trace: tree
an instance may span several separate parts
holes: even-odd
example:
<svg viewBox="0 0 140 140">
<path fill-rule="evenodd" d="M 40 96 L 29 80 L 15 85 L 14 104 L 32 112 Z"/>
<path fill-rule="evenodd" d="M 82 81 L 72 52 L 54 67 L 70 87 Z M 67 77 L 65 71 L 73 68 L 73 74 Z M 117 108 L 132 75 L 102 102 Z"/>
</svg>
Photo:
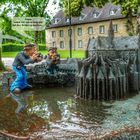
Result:
<svg viewBox="0 0 140 140">
<path fill-rule="evenodd" d="M 15 7 L 14 6 L 14 11 L 12 7 L 11 9 L 11 3 L 10 3 L 8 4 L 7 5 L 3 10 L 0 15 L 1 24 L 0 25 L 1 29 L 3 33 L 4 34 L 11 35 L 22 39 L 24 38 L 20 36 L 17 32 L 12 30 L 11 23 L 12 23 L 11 19 L 12 18 L 7 15 L 10 13 L 14 13 L 15 17 L 17 14 L 19 15 L 22 8 L 18 5 Z"/>
<path fill-rule="evenodd" d="M 132 17 L 137 11 L 137 7 L 138 3 L 137 0 L 61 0 L 60 3 L 60 5 L 63 5 L 65 14 L 66 14 L 67 17 L 69 14 L 73 16 L 80 16 L 81 12 L 81 11 L 85 5 L 88 6 L 95 6 L 100 8 L 101 7 L 105 5 L 106 3 L 111 2 L 116 5 L 121 5 L 122 9 L 122 14 L 126 16 L 128 20 L 127 21 L 128 32 L 134 34 L 134 29 L 132 21 Z M 69 3 L 70 1 L 71 12 L 70 14 L 69 12 Z"/>
<path fill-rule="evenodd" d="M 11 5 L 15 5 L 11 8 L 12 7 L 8 7 L 8 10 L 6 11 L 14 13 L 15 16 L 18 17 L 44 17 L 46 20 L 46 24 L 47 26 L 50 21 L 50 16 L 47 14 L 46 9 L 46 8 L 48 4 L 49 0 L 5 0 L 1 2 L 0 5 L 8 3 Z M 42 34 L 42 32 L 35 31 L 34 35 L 35 41 L 35 43 L 38 43 L 39 38 L 38 40 L 40 34 Z M 45 43 L 45 39 L 44 37 L 44 41 Z"/>
<path fill-rule="evenodd" d="M 33 0 L 35 1 L 31 0 L 26 1 L 28 0 L 22 0 L 20 1 L 22 5 L 26 7 L 27 9 L 24 14 L 26 15 L 24 16 L 31 17 L 44 17 L 46 19 L 46 23 L 49 22 L 50 18 L 46 11 L 45 11 L 48 4 L 49 0 Z M 38 41 L 38 38 L 39 32 L 37 31 L 35 31 L 35 42 L 37 45 Z"/>
</svg>

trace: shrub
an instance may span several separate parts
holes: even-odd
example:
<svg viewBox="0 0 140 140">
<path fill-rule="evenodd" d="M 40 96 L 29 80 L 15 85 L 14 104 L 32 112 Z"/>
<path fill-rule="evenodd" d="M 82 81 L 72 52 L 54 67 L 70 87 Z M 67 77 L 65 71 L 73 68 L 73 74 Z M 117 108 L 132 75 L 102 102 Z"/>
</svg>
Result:
<svg viewBox="0 0 140 140">
<path fill-rule="evenodd" d="M 23 50 L 23 44 L 16 44 L 12 43 L 8 43 L 6 44 L 2 44 L 2 51 L 5 52 L 14 52 Z"/>
<path fill-rule="evenodd" d="M 2 44 L 2 51 L 5 52 L 17 52 L 23 50 L 23 48 L 24 44 L 16 44 L 12 43 L 8 43 L 6 44 Z M 46 44 L 40 44 L 38 45 L 39 49 L 40 50 L 46 50 Z"/>
<path fill-rule="evenodd" d="M 46 44 L 38 44 L 38 48 L 41 52 L 41 50 L 46 50 Z"/>
</svg>

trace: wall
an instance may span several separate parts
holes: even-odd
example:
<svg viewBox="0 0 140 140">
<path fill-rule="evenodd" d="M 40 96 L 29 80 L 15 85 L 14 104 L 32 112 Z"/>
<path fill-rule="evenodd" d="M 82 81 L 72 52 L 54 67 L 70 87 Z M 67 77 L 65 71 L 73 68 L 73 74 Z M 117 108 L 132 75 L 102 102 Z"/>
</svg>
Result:
<svg viewBox="0 0 140 140">
<path fill-rule="evenodd" d="M 102 21 L 100 22 L 92 23 L 77 25 L 72 26 L 72 46 L 74 50 L 85 50 L 87 48 L 89 37 L 94 37 L 96 38 L 98 36 L 106 36 L 108 35 L 109 21 Z M 51 47 L 53 46 L 53 42 L 56 42 L 56 47 L 59 49 L 64 50 L 68 50 L 69 48 L 69 41 L 68 30 L 69 26 L 65 27 L 51 28 L 46 30 L 46 41 L 47 47 Z M 118 31 L 114 33 L 116 37 L 121 36 L 128 36 L 128 33 L 126 31 L 126 23 L 127 19 L 114 19 L 116 20 L 112 20 L 113 24 L 117 24 L 118 28 Z M 99 27 L 100 25 L 104 25 L 105 27 L 105 32 L 104 34 L 100 34 L 99 31 Z M 93 34 L 91 35 L 88 34 L 88 27 L 93 27 Z M 82 36 L 78 36 L 77 33 L 78 28 L 82 28 Z M 83 44 L 82 43 L 82 48 L 78 48 L 78 40 L 82 40 Z M 64 49 L 60 48 L 60 41 L 64 41 Z M 60 30 L 63 30 L 64 32 L 64 37 L 60 37 Z M 52 37 L 52 31 L 55 31 L 56 33 L 56 37 Z M 136 23 L 136 18 L 134 18 L 133 22 Z M 133 24 L 135 25 L 137 24 Z"/>
</svg>

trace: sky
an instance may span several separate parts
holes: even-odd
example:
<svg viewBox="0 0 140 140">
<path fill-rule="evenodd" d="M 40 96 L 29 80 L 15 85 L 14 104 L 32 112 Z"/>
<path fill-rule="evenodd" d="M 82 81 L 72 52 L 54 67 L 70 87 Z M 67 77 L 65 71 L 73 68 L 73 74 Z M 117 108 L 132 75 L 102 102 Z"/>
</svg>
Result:
<svg viewBox="0 0 140 140">
<path fill-rule="evenodd" d="M 52 16 L 53 16 L 60 10 L 59 5 L 59 0 L 50 0 L 47 8 L 48 13 Z M 57 3 L 55 5 L 52 3 Z"/>
</svg>

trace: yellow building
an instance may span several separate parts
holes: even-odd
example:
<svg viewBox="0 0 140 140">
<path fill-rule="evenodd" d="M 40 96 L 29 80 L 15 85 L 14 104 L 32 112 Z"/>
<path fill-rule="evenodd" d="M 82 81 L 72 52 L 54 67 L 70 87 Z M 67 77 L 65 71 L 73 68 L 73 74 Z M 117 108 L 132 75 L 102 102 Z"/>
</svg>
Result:
<svg viewBox="0 0 140 140">
<path fill-rule="evenodd" d="M 114 29 L 114 33 L 116 37 L 119 36 L 127 36 L 128 34 L 126 30 L 126 23 L 127 19 L 121 14 L 121 7 L 107 3 L 103 8 L 99 9 L 95 7 L 86 7 L 82 10 L 81 15 L 80 17 L 73 17 L 72 20 L 72 48 L 75 50 L 85 50 L 87 47 L 89 38 L 92 37 L 96 38 L 98 36 L 107 36 L 108 34 L 108 29 L 110 20 L 112 20 Z M 64 16 L 64 13 L 61 9 L 54 17 L 52 21 L 50 26 L 46 29 L 46 40 L 47 48 L 52 47 L 56 47 L 59 49 L 64 50 L 68 50 L 69 48 L 69 19 Z M 136 18 L 134 16 L 134 22 L 136 22 Z"/>
</svg>

